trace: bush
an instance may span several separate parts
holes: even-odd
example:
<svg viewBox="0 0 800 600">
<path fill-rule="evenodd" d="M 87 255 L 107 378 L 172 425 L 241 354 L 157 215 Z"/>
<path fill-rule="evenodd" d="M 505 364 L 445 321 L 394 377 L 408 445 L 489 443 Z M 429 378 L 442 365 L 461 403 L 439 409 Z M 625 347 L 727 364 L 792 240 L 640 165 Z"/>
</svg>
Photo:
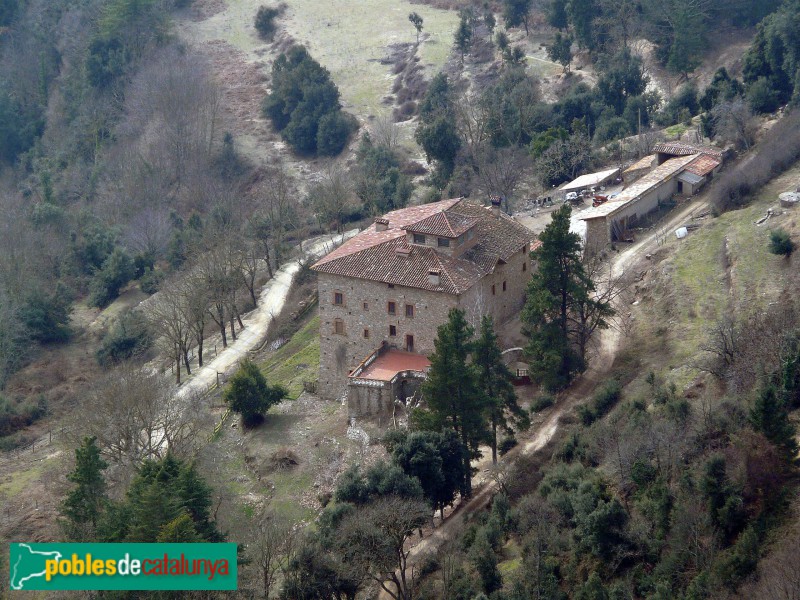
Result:
<svg viewBox="0 0 800 600">
<path fill-rule="evenodd" d="M 10 435 L 23 428 L 31 424 L 45 415 L 47 406 L 46 399 L 41 394 L 36 402 L 27 401 L 20 403 L 16 403 L 4 396 L 0 396 L 0 437 L 4 437 Z"/>
<path fill-rule="evenodd" d="M 791 240 L 788 232 L 781 228 L 770 231 L 770 236 L 769 251 L 773 254 L 781 256 L 789 257 L 795 249 L 795 243 Z"/>
<path fill-rule="evenodd" d="M 346 145 L 352 131 L 357 127 L 357 123 L 354 118 L 350 118 L 342 111 L 328 113 L 319 120 L 316 145 L 318 154 L 326 156 L 336 156 L 343 150 Z"/>
<path fill-rule="evenodd" d="M 231 410 L 241 415 L 242 421 L 245 426 L 254 426 L 263 421 L 263 415 L 270 407 L 278 403 L 287 395 L 287 391 L 280 385 L 270 387 L 257 365 L 249 359 L 242 362 L 238 370 L 231 380 L 223 395 L 223 397 Z"/>
<path fill-rule="evenodd" d="M 108 366 L 119 363 L 144 354 L 152 345 L 153 337 L 145 318 L 137 311 L 129 311 L 121 316 L 112 326 L 103 339 L 99 348 L 96 353 L 96 359 L 101 366 Z"/>
<path fill-rule="evenodd" d="M 540 412 L 554 405 L 555 403 L 555 397 L 552 395 L 544 393 L 539 396 L 531 402 L 530 412 L 533 413 Z"/>
<path fill-rule="evenodd" d="M 135 273 L 135 266 L 129 255 L 122 249 L 117 247 L 104 261 L 100 270 L 96 272 L 90 284 L 90 290 L 89 305 L 104 308 L 118 297 L 120 291 L 133 277 Z"/>
<path fill-rule="evenodd" d="M 256 14 L 254 24 L 257 31 L 262 39 L 271 40 L 273 37 L 277 28 L 275 20 L 282 12 L 280 8 L 267 7 L 262 5 L 259 8 Z"/>
<path fill-rule="evenodd" d="M 611 379 L 604 384 L 595 394 L 590 405 L 582 405 L 577 408 L 578 415 L 584 425 L 588 426 L 608 413 L 621 396 L 622 386 L 616 379 Z"/>
<path fill-rule="evenodd" d="M 517 439 L 512 434 L 511 436 L 505 437 L 501 440 L 498 446 L 499 455 L 503 456 L 509 452 L 512 449 L 518 445 Z"/>
<path fill-rule="evenodd" d="M 142 292 L 152 295 L 158 291 L 160 287 L 160 285 L 164 278 L 164 274 L 161 270 L 156 270 L 146 267 L 139 281 L 139 285 Z"/>
<path fill-rule="evenodd" d="M 55 343 L 67 341 L 71 334 L 69 322 L 70 306 L 70 298 L 68 293 L 60 283 L 52 295 L 45 295 L 40 293 L 31 295 L 22 309 L 21 316 L 31 338 L 42 343 Z"/>
</svg>

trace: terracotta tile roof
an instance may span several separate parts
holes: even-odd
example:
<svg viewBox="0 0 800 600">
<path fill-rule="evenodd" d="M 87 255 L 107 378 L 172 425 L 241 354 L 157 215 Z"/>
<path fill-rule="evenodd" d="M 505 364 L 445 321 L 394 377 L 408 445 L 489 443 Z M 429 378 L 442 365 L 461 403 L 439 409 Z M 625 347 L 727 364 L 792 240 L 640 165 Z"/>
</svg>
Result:
<svg viewBox="0 0 800 600">
<path fill-rule="evenodd" d="M 711 155 L 701 154 L 686 167 L 686 171 L 702 177 L 708 174 L 718 167 L 721 163 L 721 160 Z"/>
<path fill-rule="evenodd" d="M 368 379 L 380 381 L 392 381 L 397 374 L 404 371 L 413 371 L 424 372 L 429 368 L 431 364 L 427 357 L 419 354 L 397 350 L 389 350 L 380 354 L 369 366 L 364 369 L 356 376 L 350 374 L 350 377 L 360 379 Z"/>
<path fill-rule="evenodd" d="M 442 211 L 405 227 L 406 231 L 450 238 L 456 238 L 464 233 L 477 223 L 477 218 L 468 217 L 452 211 Z"/>
<path fill-rule="evenodd" d="M 678 156 L 685 156 L 693 154 L 706 154 L 722 158 L 722 151 L 713 148 L 696 146 L 688 144 L 676 142 L 663 142 L 654 145 L 652 151 L 655 153 L 663 153 Z"/>
<path fill-rule="evenodd" d="M 486 275 L 492 272 L 498 261 L 507 259 L 525 245 L 535 240 L 535 234 L 506 215 L 495 216 L 488 208 L 460 199 L 455 199 L 388 213 L 389 229 L 379 232 L 372 226 L 323 258 L 312 267 L 319 272 L 334 274 L 458 295 L 465 291 Z M 446 210 L 453 221 L 474 222 L 473 229 L 477 240 L 463 255 L 454 257 L 433 247 L 407 244 L 403 227 L 419 222 L 421 212 L 424 219 Z M 440 271 L 439 284 L 430 283 L 428 270 Z"/>
</svg>

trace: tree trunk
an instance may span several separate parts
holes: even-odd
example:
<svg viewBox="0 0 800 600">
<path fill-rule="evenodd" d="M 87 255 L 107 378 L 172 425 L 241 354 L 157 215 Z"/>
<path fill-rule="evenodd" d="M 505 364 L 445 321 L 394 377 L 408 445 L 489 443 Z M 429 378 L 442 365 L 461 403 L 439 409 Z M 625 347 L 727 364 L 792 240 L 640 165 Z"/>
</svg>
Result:
<svg viewBox="0 0 800 600">
<path fill-rule="evenodd" d="M 230 326 L 231 336 L 234 341 L 238 340 L 236 334 L 235 329 L 235 322 L 234 317 L 232 314 L 230 317 Z"/>
<path fill-rule="evenodd" d="M 183 348 L 182 351 L 185 366 L 187 375 L 191 375 L 190 365 L 189 358 L 189 352 L 188 348 Z"/>
<path fill-rule="evenodd" d="M 175 361 L 176 367 L 176 384 L 179 385 L 181 384 L 181 377 L 180 350 L 176 347 Z"/>
<path fill-rule="evenodd" d="M 241 329 L 244 329 L 244 325 L 242 321 L 241 316 L 238 310 L 234 307 L 234 312 Z"/>
<path fill-rule="evenodd" d="M 492 460 L 494 465 L 498 464 L 497 463 L 497 420 L 493 415 L 492 422 L 492 426 L 493 430 L 492 437 Z"/>
<path fill-rule="evenodd" d="M 227 339 L 225 323 L 224 312 L 224 306 L 218 303 L 217 308 L 218 319 L 217 317 L 216 322 L 220 328 L 222 339 L 223 348 L 227 348 Z"/>
<path fill-rule="evenodd" d="M 198 344 L 198 367 L 203 367 L 203 336 L 202 331 L 196 335 L 196 339 Z"/>
<path fill-rule="evenodd" d="M 268 243 L 265 243 L 264 246 L 265 260 L 267 268 L 269 279 L 273 278 L 274 274 L 273 273 L 270 254 Z"/>
</svg>

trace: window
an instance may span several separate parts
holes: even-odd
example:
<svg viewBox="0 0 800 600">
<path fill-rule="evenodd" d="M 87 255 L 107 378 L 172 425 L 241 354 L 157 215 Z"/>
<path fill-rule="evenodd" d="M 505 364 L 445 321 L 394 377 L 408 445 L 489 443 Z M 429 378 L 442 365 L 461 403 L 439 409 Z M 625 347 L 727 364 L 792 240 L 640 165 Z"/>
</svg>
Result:
<svg viewBox="0 0 800 600">
<path fill-rule="evenodd" d="M 336 291 L 335 293 L 334 291 L 334 297 L 333 301 L 334 305 L 338 305 L 340 306 L 344 304 L 343 299 L 343 293 L 341 292 Z"/>
<path fill-rule="evenodd" d="M 413 318 L 414 316 L 414 305 L 412 304 L 406 304 L 405 307 L 405 316 L 408 318 Z"/>
<path fill-rule="evenodd" d="M 389 335 L 393 337 L 397 335 L 396 325 L 390 325 L 389 328 Z"/>
<path fill-rule="evenodd" d="M 406 349 L 409 353 L 414 351 L 414 339 L 413 335 L 407 335 L 405 336 L 406 344 Z"/>
<path fill-rule="evenodd" d="M 417 233 L 413 234 L 413 240 L 415 244 L 425 244 L 426 242 L 426 236 L 421 234 L 415 234 Z"/>
<path fill-rule="evenodd" d="M 363 310 L 368 312 L 369 306 L 368 302 L 363 302 Z"/>
<path fill-rule="evenodd" d="M 344 322 L 342 319 L 335 319 L 334 322 L 334 334 L 340 335 L 344 335 L 345 333 Z"/>
<path fill-rule="evenodd" d="M 437 243 L 438 243 L 438 247 L 449 247 L 450 245 L 450 239 L 446 238 L 439 237 Z"/>
<path fill-rule="evenodd" d="M 389 289 L 394 289 L 395 285 L 393 284 L 387 284 Z"/>
<path fill-rule="evenodd" d="M 502 290 L 505 292 L 507 288 L 507 285 L 505 280 L 502 284 Z"/>
<path fill-rule="evenodd" d="M 495 295 L 496 293 L 496 289 L 495 285 L 492 285 L 492 295 Z"/>
<path fill-rule="evenodd" d="M 527 264 L 525 261 L 522 265 L 522 271 L 525 272 L 527 271 Z"/>
<path fill-rule="evenodd" d="M 369 339 L 369 329 L 364 329 L 363 332 L 363 336 L 365 339 Z"/>
<path fill-rule="evenodd" d="M 387 304 L 387 311 L 389 315 L 395 315 L 396 313 L 396 302 L 390 300 Z"/>
</svg>

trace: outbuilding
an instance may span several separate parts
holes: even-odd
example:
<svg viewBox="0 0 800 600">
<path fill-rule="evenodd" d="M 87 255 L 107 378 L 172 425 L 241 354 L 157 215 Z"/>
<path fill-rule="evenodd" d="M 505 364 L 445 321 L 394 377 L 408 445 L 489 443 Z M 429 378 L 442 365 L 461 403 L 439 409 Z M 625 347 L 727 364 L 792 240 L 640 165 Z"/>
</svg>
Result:
<svg viewBox="0 0 800 600">
<path fill-rule="evenodd" d="M 579 192 L 585 189 L 597 188 L 612 182 L 619 176 L 620 168 L 615 168 L 593 173 L 585 174 L 568 183 L 562 185 L 559 189 L 564 194 L 571 192 Z"/>
</svg>

